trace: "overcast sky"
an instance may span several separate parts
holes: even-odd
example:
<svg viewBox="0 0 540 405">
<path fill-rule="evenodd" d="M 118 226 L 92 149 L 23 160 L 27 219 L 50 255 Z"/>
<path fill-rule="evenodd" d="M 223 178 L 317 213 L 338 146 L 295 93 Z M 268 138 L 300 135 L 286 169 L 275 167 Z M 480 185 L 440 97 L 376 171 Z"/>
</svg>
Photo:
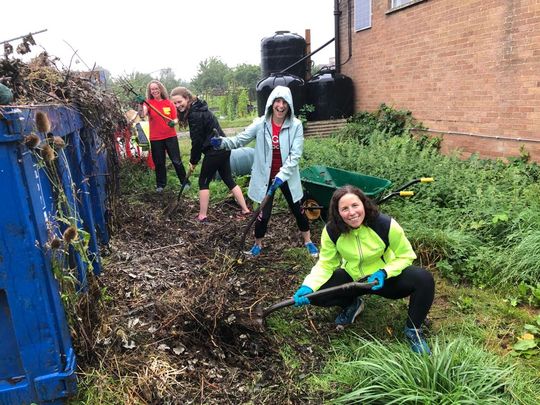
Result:
<svg viewBox="0 0 540 405">
<path fill-rule="evenodd" d="M 36 56 L 44 49 L 56 56 L 67 66 L 74 52 L 71 47 L 79 53 L 80 62 L 71 64 L 75 70 L 86 70 L 86 65 L 92 68 L 95 64 L 109 70 L 113 76 L 137 72 L 154 74 L 164 68 L 172 68 L 177 79 L 190 80 L 196 73 L 200 61 L 213 56 L 219 58 L 230 67 L 243 63 L 260 65 L 261 53 L 261 40 L 280 30 L 287 30 L 305 37 L 305 29 L 311 29 L 311 49 L 315 50 L 334 37 L 333 0 L 201 0 L 144 1 L 106 0 L 77 1 L 69 0 L 20 0 L 19 2 L 9 1 L 9 8 L 4 7 L 0 24 L 0 42 L 43 29 L 48 31 L 34 36 L 37 44 L 30 55 L 14 55 L 26 61 L 31 56 Z M 335 49 L 333 43 L 312 57 L 316 64 L 327 64 Z M 15 41 L 11 43 L 15 49 L 21 41 Z M 0 49 L 3 55 L 3 45 Z"/>
</svg>

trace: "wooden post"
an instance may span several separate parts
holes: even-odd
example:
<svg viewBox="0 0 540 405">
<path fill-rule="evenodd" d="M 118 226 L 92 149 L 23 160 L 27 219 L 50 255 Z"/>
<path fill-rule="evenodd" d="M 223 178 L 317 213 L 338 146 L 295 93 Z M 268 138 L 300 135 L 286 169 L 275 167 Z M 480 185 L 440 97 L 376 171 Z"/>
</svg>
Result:
<svg viewBox="0 0 540 405">
<path fill-rule="evenodd" d="M 306 51 L 306 55 L 307 55 L 312 52 L 311 51 L 311 40 L 310 29 L 306 29 L 305 31 Z M 311 57 L 310 57 L 306 59 L 306 69 L 305 78 L 306 82 L 311 79 L 312 75 L 311 74 Z"/>
</svg>

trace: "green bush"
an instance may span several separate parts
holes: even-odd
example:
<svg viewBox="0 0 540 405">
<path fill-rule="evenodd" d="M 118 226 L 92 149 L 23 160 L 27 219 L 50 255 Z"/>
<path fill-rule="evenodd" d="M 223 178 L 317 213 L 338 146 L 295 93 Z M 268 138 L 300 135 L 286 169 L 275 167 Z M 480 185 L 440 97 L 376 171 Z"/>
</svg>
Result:
<svg viewBox="0 0 540 405">
<path fill-rule="evenodd" d="M 335 137 L 315 140 L 307 139 L 305 144 L 302 167 L 319 164 L 389 179 L 395 187 L 417 177 L 435 177 L 435 182 L 428 185 L 414 185 L 415 195 L 409 199 L 392 199 L 382 209 L 394 216 L 402 224 L 425 262 L 436 257 L 437 266 L 451 281 L 467 280 L 477 285 L 494 285 L 502 279 L 518 282 L 531 282 L 540 278 L 540 266 L 533 264 L 540 262 L 540 242 L 536 232 L 540 224 L 539 176 L 540 170 L 536 163 L 528 163 L 525 154 L 506 163 L 500 160 L 481 159 L 475 155 L 463 160 L 457 155 L 440 155 L 438 141 L 411 136 L 410 128 L 421 126 L 406 112 L 393 112 L 386 106 L 375 113 L 359 113 Z"/>
</svg>

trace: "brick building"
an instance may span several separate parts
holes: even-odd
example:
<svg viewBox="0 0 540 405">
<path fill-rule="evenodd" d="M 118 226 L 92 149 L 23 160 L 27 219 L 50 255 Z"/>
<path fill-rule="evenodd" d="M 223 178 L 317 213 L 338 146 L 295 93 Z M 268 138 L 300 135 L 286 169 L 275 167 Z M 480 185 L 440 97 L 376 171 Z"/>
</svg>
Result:
<svg viewBox="0 0 540 405">
<path fill-rule="evenodd" d="M 518 156 L 522 145 L 535 161 L 540 161 L 540 0 L 335 0 L 340 12 L 336 38 L 340 51 L 335 60 L 341 64 L 341 72 L 353 79 L 355 90 L 355 111 L 364 110 L 373 111 L 383 102 L 397 109 L 407 109 L 433 133 L 443 137 L 443 152 L 459 147 L 466 155 L 477 152 L 484 157 Z"/>
</svg>

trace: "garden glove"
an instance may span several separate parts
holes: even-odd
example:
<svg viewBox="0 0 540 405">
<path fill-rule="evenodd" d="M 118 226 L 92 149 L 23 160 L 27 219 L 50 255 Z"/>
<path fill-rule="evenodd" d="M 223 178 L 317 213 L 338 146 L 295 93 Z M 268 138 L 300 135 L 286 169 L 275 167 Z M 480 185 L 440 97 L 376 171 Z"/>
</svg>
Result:
<svg viewBox="0 0 540 405">
<path fill-rule="evenodd" d="M 385 270 L 383 269 L 379 269 L 379 270 L 369 276 L 367 280 L 369 284 L 370 283 L 376 281 L 377 281 L 377 284 L 372 287 L 371 290 L 376 291 L 374 290 L 378 290 L 382 288 L 384 284 L 384 280 L 387 278 L 387 274 Z"/>
<path fill-rule="evenodd" d="M 145 97 L 141 95 L 137 95 L 135 100 L 136 100 L 137 103 L 142 104 L 146 101 L 146 98 Z"/>
<path fill-rule="evenodd" d="M 269 189 L 267 194 L 270 196 L 274 194 L 277 189 L 283 184 L 283 179 L 282 181 L 279 177 L 275 177 L 273 182 Z"/>
<path fill-rule="evenodd" d="M 222 141 L 221 137 L 213 137 L 210 139 L 210 143 L 212 147 L 216 150 L 220 149 L 222 142 Z"/>
<path fill-rule="evenodd" d="M 302 285 L 295 293 L 293 297 L 295 303 L 293 304 L 297 307 L 310 304 L 310 302 L 309 298 L 304 295 L 306 295 L 312 293 L 313 291 L 311 288 L 305 285 Z"/>
</svg>

